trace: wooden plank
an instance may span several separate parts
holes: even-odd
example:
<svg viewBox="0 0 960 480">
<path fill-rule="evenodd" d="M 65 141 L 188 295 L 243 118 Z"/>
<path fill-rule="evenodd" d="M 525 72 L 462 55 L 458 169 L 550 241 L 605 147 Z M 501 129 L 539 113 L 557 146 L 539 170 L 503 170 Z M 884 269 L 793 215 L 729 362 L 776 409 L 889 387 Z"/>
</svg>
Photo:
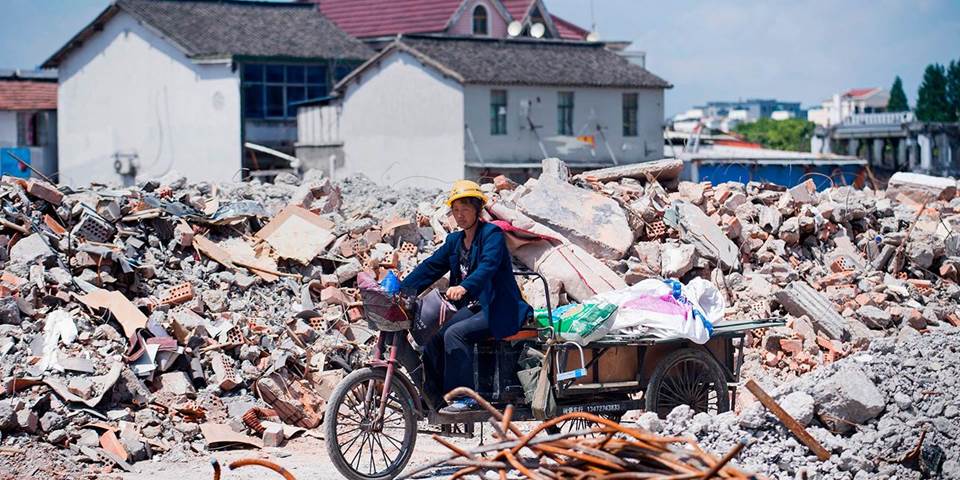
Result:
<svg viewBox="0 0 960 480">
<path fill-rule="evenodd" d="M 777 404 L 775 400 L 766 393 L 753 379 L 747 381 L 746 388 L 790 430 L 798 439 L 815 453 L 819 460 L 824 461 L 828 460 L 831 454 L 810 435 L 802 425 L 798 422 L 781 407 Z"/>
</svg>

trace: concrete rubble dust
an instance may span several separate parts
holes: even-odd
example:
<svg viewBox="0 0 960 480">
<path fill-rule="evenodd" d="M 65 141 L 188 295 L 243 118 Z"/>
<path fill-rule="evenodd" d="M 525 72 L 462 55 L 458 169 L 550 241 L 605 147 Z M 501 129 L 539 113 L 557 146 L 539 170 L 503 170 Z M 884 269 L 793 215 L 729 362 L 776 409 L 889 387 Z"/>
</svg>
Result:
<svg viewBox="0 0 960 480">
<path fill-rule="evenodd" d="M 364 363 L 374 334 L 363 320 L 355 278 L 363 270 L 381 279 L 391 269 L 403 277 L 432 252 L 455 225 L 444 203 L 444 191 L 383 188 L 360 176 L 333 182 L 313 170 L 300 177 L 282 173 L 273 183 L 194 184 L 176 175 L 122 189 L 99 185 L 77 190 L 6 177 L 0 180 L 0 262 L 0 470 L 14 477 L 65 477 L 140 470 L 145 461 L 172 461 L 208 456 L 213 449 L 279 447 L 296 436 L 313 435 L 322 420 L 325 398 L 347 371 Z M 954 180 L 896 173 L 885 190 L 841 185 L 818 192 L 812 180 L 796 185 L 677 182 L 680 167 L 671 161 L 570 175 L 562 161 L 547 159 L 541 177 L 519 185 L 502 176 L 484 186 L 492 201 L 487 215 L 554 240 L 509 245 L 518 261 L 550 278 L 552 305 L 560 305 L 652 278 L 709 279 L 727 296 L 727 321 L 785 317 L 788 324 L 749 335 L 743 377 L 757 382 L 832 455 L 821 461 L 745 389 L 738 389 L 738 411 L 712 415 L 678 407 L 664 420 L 649 412 L 630 414 L 623 422 L 663 435 L 691 435 L 706 450 L 720 457 L 746 437 L 749 441 L 731 465 L 775 478 L 917 478 L 941 470 L 945 478 L 960 478 L 960 310 L 960 200 Z M 542 307 L 544 296 L 540 282 L 520 281 L 529 303 Z"/>
</svg>

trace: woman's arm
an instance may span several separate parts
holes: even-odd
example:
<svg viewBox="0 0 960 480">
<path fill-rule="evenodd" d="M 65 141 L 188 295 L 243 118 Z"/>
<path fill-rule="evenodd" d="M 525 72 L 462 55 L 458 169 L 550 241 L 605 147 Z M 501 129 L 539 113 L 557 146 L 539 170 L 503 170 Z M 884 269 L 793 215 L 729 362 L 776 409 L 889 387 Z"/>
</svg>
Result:
<svg viewBox="0 0 960 480">
<path fill-rule="evenodd" d="M 401 283 L 401 291 L 405 293 L 418 295 L 449 271 L 449 248 L 452 243 L 449 236 L 443 245 L 438 249 L 426 260 L 417 266 Z"/>
</svg>

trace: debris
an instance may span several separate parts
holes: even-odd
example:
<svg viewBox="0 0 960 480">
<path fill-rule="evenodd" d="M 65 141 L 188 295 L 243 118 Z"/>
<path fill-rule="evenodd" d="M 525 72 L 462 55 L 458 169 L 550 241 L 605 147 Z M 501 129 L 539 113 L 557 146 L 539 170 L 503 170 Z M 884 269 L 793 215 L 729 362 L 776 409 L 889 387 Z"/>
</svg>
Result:
<svg viewBox="0 0 960 480">
<path fill-rule="evenodd" d="M 203 450 L 200 423 L 229 424 L 247 434 L 279 420 L 287 443 L 302 429 L 320 423 L 324 399 L 347 370 L 360 367 L 373 346 L 355 290 L 361 270 L 380 280 L 392 270 L 400 279 L 431 254 L 454 228 L 442 191 L 386 188 L 358 176 L 332 181 L 309 171 L 302 182 L 289 173 L 265 182 L 191 183 L 179 175 L 126 187 L 77 187 L 54 191 L 39 183 L 31 194 L 27 181 L 0 179 L 6 207 L 0 231 L 0 303 L 1 431 L 55 459 L 90 456 L 97 469 L 121 469 L 148 458 L 177 458 Z M 649 171 L 655 164 L 623 166 L 605 176 L 569 176 L 561 161 L 546 161 L 542 179 L 523 186 L 501 179 L 482 187 L 490 199 L 485 210 L 502 228 L 517 262 L 547 277 L 553 307 L 664 276 L 708 280 L 721 289 L 728 322 L 788 316 L 788 325 L 744 337 L 745 372 L 779 388 L 768 391 L 833 455 L 822 471 L 862 469 L 872 476 L 909 476 L 905 467 L 876 461 L 885 451 L 901 452 L 917 438 L 904 436 L 922 422 L 929 428 L 927 443 L 955 450 L 957 408 L 955 343 L 960 295 L 960 204 L 944 181 L 943 200 L 912 199 L 927 187 L 893 185 L 899 192 L 861 190 L 848 186 L 815 191 L 809 183 L 781 186 L 758 182 L 720 184 L 679 182 Z M 674 421 L 643 422 L 669 436 L 696 432 L 700 444 L 715 453 L 729 452 L 742 435 L 756 433 L 757 443 L 745 446 L 739 464 L 775 478 L 818 469 L 767 412 L 752 414 L 744 388 L 738 390 L 744 421 L 730 414 L 674 415 Z M 829 408 L 818 406 L 820 383 L 852 363 L 881 391 L 885 409 L 855 428 L 835 435 Z M 567 218 L 533 220 L 517 205 L 530 194 L 566 200 Z M 110 427 L 128 455 L 127 460 L 101 448 L 99 438 Z M 517 278 L 530 303 L 543 302 L 540 279 Z M 598 209 L 584 209 L 570 198 L 584 199 L 613 213 L 590 225 Z M 291 242 L 290 229 L 302 236 L 320 233 L 324 242 Z M 266 410 L 249 426 L 244 414 L 254 408 Z M 615 238 L 591 237 L 593 232 L 617 232 Z M 91 418 L 101 419 L 103 427 L 88 426 Z"/>
<path fill-rule="evenodd" d="M 874 418 L 884 410 L 886 403 L 883 395 L 865 373 L 858 367 L 854 365 L 846 365 L 833 375 L 825 380 L 812 395 L 817 403 L 817 413 L 820 418 L 835 431 L 843 432 Z"/>
<path fill-rule="evenodd" d="M 285 439 L 284 432 L 282 425 L 274 423 L 265 427 L 263 434 L 263 445 L 267 447 L 280 447 L 283 443 Z"/>
<path fill-rule="evenodd" d="M 541 176 L 540 180 L 530 180 L 524 185 L 525 189 L 515 201 L 522 212 L 532 218 L 558 231 L 565 237 L 594 256 L 603 259 L 620 259 L 632 244 L 633 236 L 625 214 L 619 204 L 613 200 L 589 190 L 579 188 L 548 176 Z"/>
<path fill-rule="evenodd" d="M 54 252 L 40 234 L 34 233 L 16 242 L 9 251 L 9 261 L 6 268 L 13 274 L 21 276 L 28 276 L 30 265 L 45 264 L 56 256 Z"/>
<path fill-rule="evenodd" d="M 200 425 L 200 430 L 205 440 L 208 447 L 240 445 L 256 448 L 263 448 L 263 443 L 260 439 L 247 435 L 233 431 L 228 424 L 204 423 Z"/>
<path fill-rule="evenodd" d="M 71 392 L 68 386 L 64 384 L 62 380 L 54 378 L 46 378 L 42 381 L 66 402 L 73 402 L 82 403 L 92 408 L 96 407 L 107 393 L 112 389 L 114 385 L 120 377 L 123 367 L 118 363 L 114 363 L 107 374 L 99 376 L 91 377 L 90 380 L 96 387 L 99 393 L 90 398 L 82 398 Z"/>
<path fill-rule="evenodd" d="M 256 237 L 264 240 L 274 248 L 280 257 L 292 259 L 304 264 L 308 263 L 319 254 L 333 241 L 334 237 L 330 231 L 335 227 L 332 223 L 302 208 L 295 206 L 290 206 L 283 210 L 275 217 L 261 230 L 256 233 Z"/>
<path fill-rule="evenodd" d="M 79 300 L 88 306 L 95 309 L 106 309 L 110 311 L 123 328 L 125 336 L 129 339 L 133 338 L 138 329 L 145 328 L 147 323 L 147 317 L 132 303 L 120 292 L 97 289 L 92 292 L 80 297 Z"/>
<path fill-rule="evenodd" d="M 645 180 L 648 175 L 661 182 L 678 178 L 683 168 L 683 161 L 675 159 L 660 160 L 613 167 L 596 170 L 586 171 L 580 176 L 599 182 L 605 182 L 619 180 L 625 178 L 629 178 Z"/>
<path fill-rule="evenodd" d="M 831 455 L 826 449 L 804 429 L 803 425 L 788 413 L 767 394 L 753 379 L 747 381 L 746 388 L 768 409 L 775 414 L 786 427 L 817 456 L 820 461 L 825 461 L 829 459 Z"/>
<path fill-rule="evenodd" d="M 695 245 L 698 254 L 703 257 L 713 259 L 720 262 L 723 267 L 730 270 L 740 270 L 739 251 L 736 246 L 712 220 L 696 206 L 687 202 L 678 201 L 673 203 L 664 213 L 663 221 L 680 232 L 682 241 Z"/>
<path fill-rule="evenodd" d="M 955 197 L 957 193 L 957 181 L 951 178 L 937 177 L 909 172 L 895 172 L 888 181 L 886 193 L 887 198 L 895 199 L 902 194 L 916 202 L 921 203 L 938 200 L 949 200 Z"/>
<path fill-rule="evenodd" d="M 789 314 L 797 316 L 805 316 L 811 321 L 818 332 L 823 332 L 829 339 L 842 340 L 849 338 L 846 328 L 844 319 L 835 311 L 832 303 L 821 294 L 804 282 L 800 281 L 794 281 L 779 291 L 775 293 L 775 298 Z"/>
<path fill-rule="evenodd" d="M 485 472 L 500 472 L 500 479 L 515 471 L 527 478 L 573 478 L 586 474 L 646 477 L 652 474 L 659 476 L 672 474 L 703 478 L 710 478 L 716 475 L 726 478 L 747 479 L 752 477 L 729 464 L 745 445 L 746 441 L 738 442 L 721 460 L 700 449 L 695 441 L 688 438 L 662 437 L 647 431 L 625 427 L 615 422 L 592 414 L 580 412 L 567 414 L 539 424 L 529 432 L 522 432 L 510 422 L 512 407 L 501 413 L 470 389 L 461 387 L 448 393 L 446 398 L 451 399 L 457 396 L 470 396 L 492 415 L 489 421 L 494 427 L 496 443 L 484 445 L 467 450 L 455 446 L 434 434 L 434 439 L 452 451 L 451 455 L 404 473 L 398 478 L 405 479 L 442 466 L 462 467 L 454 475 L 474 474 L 484 477 Z M 566 421 L 579 421 L 584 428 L 554 435 L 544 435 L 545 430 Z M 525 451 L 533 452 L 536 456 L 520 456 Z"/>
</svg>

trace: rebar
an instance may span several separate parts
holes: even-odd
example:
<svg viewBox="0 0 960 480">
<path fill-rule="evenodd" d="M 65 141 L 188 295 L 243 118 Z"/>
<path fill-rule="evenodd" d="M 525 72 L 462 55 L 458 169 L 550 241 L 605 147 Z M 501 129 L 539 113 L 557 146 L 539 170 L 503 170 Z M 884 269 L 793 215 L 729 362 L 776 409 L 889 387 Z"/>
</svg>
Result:
<svg viewBox="0 0 960 480">
<path fill-rule="evenodd" d="M 626 427 L 614 421 L 585 412 L 570 413 L 540 423 L 526 434 L 511 422 L 514 407 L 508 406 L 502 413 L 469 388 L 459 388 L 447 394 L 447 399 L 466 396 L 475 399 L 482 408 L 491 414 L 490 423 L 495 426 L 497 443 L 470 449 L 461 448 L 446 442 L 439 442 L 453 452 L 449 457 L 437 460 L 407 473 L 399 478 L 407 478 L 438 467 L 460 467 L 451 478 L 460 478 L 469 475 L 481 477 L 489 471 L 505 479 L 508 472 L 536 480 L 569 479 L 638 479 L 655 478 L 696 479 L 719 478 L 745 480 L 755 477 L 729 464 L 746 446 L 746 441 L 740 441 L 720 459 L 702 449 L 693 439 L 661 436 L 642 429 Z M 552 435 L 545 435 L 546 429 L 574 420 L 593 425 L 592 428 Z M 534 453 L 528 456 L 520 455 L 525 450 Z"/>
</svg>

